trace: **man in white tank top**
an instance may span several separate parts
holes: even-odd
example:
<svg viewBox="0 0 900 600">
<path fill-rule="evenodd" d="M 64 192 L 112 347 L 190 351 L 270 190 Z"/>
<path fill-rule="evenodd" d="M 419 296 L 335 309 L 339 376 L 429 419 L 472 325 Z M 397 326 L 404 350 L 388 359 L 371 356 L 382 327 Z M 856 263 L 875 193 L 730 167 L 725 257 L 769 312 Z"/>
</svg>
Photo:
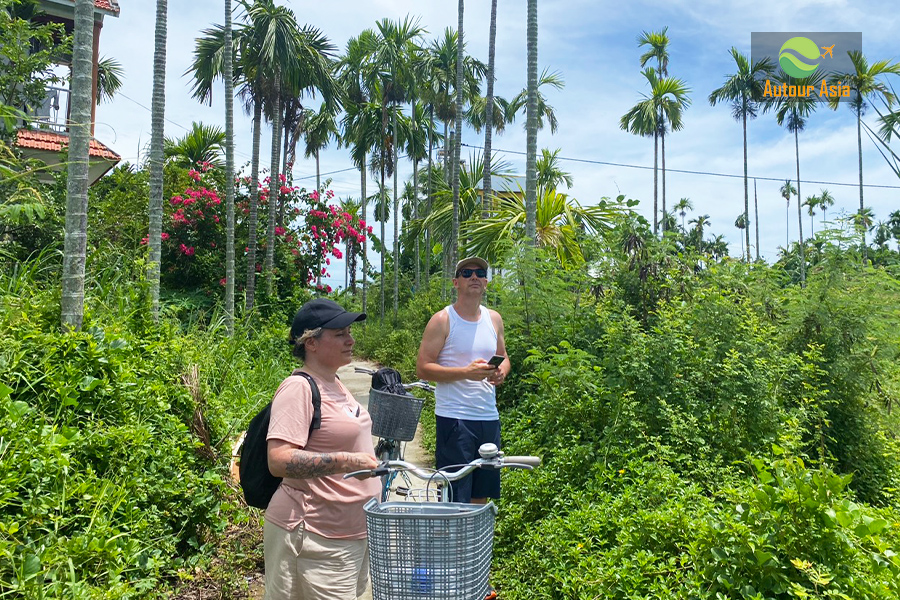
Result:
<svg viewBox="0 0 900 600">
<path fill-rule="evenodd" d="M 488 263 L 481 258 L 471 257 L 457 262 L 453 284 L 457 294 L 457 302 L 433 315 L 425 329 L 417 360 L 417 374 L 420 378 L 436 382 L 436 418 L 437 422 L 436 457 L 437 468 L 466 463 L 478 457 L 478 446 L 488 442 L 500 445 L 500 427 L 496 401 L 495 387 L 503 383 L 512 367 L 506 354 L 502 317 L 496 312 L 481 305 L 487 282 Z M 453 501 L 484 503 L 489 498 L 500 498 L 499 471 L 476 470 L 472 475 L 452 485 Z M 502 357 L 499 366 L 492 366 L 488 361 L 495 355 Z"/>
</svg>

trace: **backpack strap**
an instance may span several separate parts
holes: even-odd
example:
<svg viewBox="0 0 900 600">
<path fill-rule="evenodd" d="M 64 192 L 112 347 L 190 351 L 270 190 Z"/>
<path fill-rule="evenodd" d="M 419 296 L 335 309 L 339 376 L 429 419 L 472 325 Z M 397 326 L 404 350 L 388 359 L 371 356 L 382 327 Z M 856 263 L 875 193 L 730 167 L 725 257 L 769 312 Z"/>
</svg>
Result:
<svg viewBox="0 0 900 600">
<path fill-rule="evenodd" d="M 299 369 L 292 371 L 292 376 L 302 376 L 307 380 L 310 387 L 312 398 L 312 403 L 314 411 L 312 420 L 310 424 L 309 435 L 311 435 L 313 430 L 321 429 L 321 396 L 317 385 L 312 377 L 307 373 Z"/>
</svg>

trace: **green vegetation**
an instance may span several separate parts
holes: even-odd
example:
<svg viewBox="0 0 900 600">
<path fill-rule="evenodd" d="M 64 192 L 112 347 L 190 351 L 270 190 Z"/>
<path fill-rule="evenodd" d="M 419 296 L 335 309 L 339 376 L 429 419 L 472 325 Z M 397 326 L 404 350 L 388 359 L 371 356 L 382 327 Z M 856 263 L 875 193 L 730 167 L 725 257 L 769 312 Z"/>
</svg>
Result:
<svg viewBox="0 0 900 600">
<path fill-rule="evenodd" d="M 85 207 L 67 208 L 67 173 L 41 184 L 42 165 L 24 157 L 11 140 L 55 78 L 49 66 L 73 45 L 60 25 L 42 24 L 30 0 L 0 0 L 0 62 L 14 64 L 0 78 L 0 598 L 162 598 L 212 578 L 224 598 L 244 592 L 243 573 L 260 566 L 259 514 L 246 509 L 228 475 L 233 440 L 293 365 L 283 338 L 291 313 L 313 294 L 326 294 L 373 317 L 357 330 L 359 354 L 413 376 L 417 347 L 427 319 L 450 301 L 446 273 L 458 252 L 483 254 L 497 268 L 486 301 L 503 313 L 514 374 L 498 392 L 508 453 L 543 455 L 544 465 L 532 474 L 513 473 L 505 481 L 492 579 L 504 598 L 896 599 L 900 594 L 900 438 L 900 338 L 900 210 L 879 222 L 863 201 L 860 165 L 860 210 L 847 218 L 825 221 L 831 193 L 801 196 L 799 181 L 786 181 L 781 192 L 788 205 L 795 195 L 801 236 L 771 265 L 751 261 L 750 227 L 759 227 L 750 214 L 746 122 L 771 107 L 796 140 L 816 106 L 762 103 L 757 83 L 772 65 L 751 63 L 734 48 L 735 71 L 708 100 L 728 103 L 745 131 L 742 261 L 730 259 L 725 239 L 687 197 L 665 206 L 665 143 L 690 103 L 689 83 L 668 74 L 668 29 L 642 34 L 640 63 L 650 90 L 619 125 L 660 145 L 662 202 L 649 221 L 632 211 L 637 202 L 623 195 L 583 204 L 556 188 L 573 184 L 556 151 L 537 152 L 537 129 L 556 130 L 557 118 L 544 91 L 564 85 L 558 72 L 537 72 L 537 1 L 528 1 L 529 87 L 510 101 L 480 90 L 492 67 L 464 53 L 463 35 L 450 29 L 428 44 L 418 20 L 382 21 L 350 41 L 342 58 L 326 36 L 271 0 L 242 0 L 236 28 L 214 26 L 200 33 L 190 71 L 197 100 L 209 101 L 219 77 L 237 85 L 254 117 L 253 161 L 232 188 L 231 159 L 222 160 L 233 133 L 198 123 L 182 139 L 158 140 L 148 164 L 118 166 L 87 191 L 87 226 L 67 219 Z M 895 94 L 882 83 L 897 67 L 854 56 L 858 147 L 864 125 L 897 173 Z M 348 148 L 361 175 L 359 199 L 335 198 L 326 179 L 308 191 L 292 184 L 291 167 L 299 140 L 314 158 L 333 140 Z M 490 137 L 524 112 L 528 134 L 525 189 L 512 189 L 508 165 L 487 153 L 459 165 L 461 119 Z M 83 299 L 69 293 L 73 318 L 63 317 L 63 271 L 79 276 L 73 257 L 85 259 Z M 270 178 L 258 177 L 262 119 L 274 124 Z M 113 94 L 123 75 L 114 61 L 104 64 L 100 96 Z M 349 262 L 344 291 L 330 288 L 332 259 Z M 401 149 L 415 169 L 401 196 L 396 171 Z M 90 28 L 91 1 L 78 0 L 80 37 Z M 157 1 L 157 50 L 163 46 L 167 2 Z M 879 113 L 879 133 L 861 120 L 867 103 Z M 87 240 L 85 248 L 67 252 L 64 231 Z M 367 202 L 374 203 L 380 236 L 365 219 Z M 426 444 L 433 444 L 433 421 L 425 409 Z M 316 113 L 300 101 L 316 90 Z M 367 175 L 378 176 L 378 190 L 366 193 Z M 370 270 L 369 248 L 378 253 L 379 271 Z M 164 121 L 161 101 L 152 110 L 156 123 Z M 802 205 L 812 221 L 804 240 Z M 434 143 L 444 143 L 443 160 L 434 157 Z M 366 291 L 379 278 L 379 294 Z"/>
</svg>

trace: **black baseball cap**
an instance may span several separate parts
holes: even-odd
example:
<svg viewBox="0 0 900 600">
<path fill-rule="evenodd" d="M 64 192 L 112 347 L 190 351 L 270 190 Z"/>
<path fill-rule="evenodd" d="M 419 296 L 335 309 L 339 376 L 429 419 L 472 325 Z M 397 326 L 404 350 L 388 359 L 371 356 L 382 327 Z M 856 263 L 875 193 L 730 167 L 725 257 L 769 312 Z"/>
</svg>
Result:
<svg viewBox="0 0 900 600">
<path fill-rule="evenodd" d="M 318 298 L 305 303 L 296 314 L 291 327 L 291 338 L 296 339 L 302 336 L 305 331 L 319 328 L 334 329 L 342 329 L 357 321 L 362 321 L 366 319 L 366 313 L 349 312 L 332 300 L 322 298 Z"/>
</svg>

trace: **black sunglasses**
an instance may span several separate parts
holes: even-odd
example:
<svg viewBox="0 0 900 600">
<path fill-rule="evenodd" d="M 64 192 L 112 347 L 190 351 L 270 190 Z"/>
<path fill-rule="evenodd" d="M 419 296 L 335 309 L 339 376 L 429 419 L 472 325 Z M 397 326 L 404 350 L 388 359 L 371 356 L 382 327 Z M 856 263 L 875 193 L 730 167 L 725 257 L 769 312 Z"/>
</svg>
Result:
<svg viewBox="0 0 900 600">
<path fill-rule="evenodd" d="M 487 278 L 487 270 L 482 268 L 474 269 L 466 268 L 458 271 L 457 273 L 457 277 L 461 277 L 465 279 L 470 278 L 473 274 L 480 278 Z"/>
</svg>

